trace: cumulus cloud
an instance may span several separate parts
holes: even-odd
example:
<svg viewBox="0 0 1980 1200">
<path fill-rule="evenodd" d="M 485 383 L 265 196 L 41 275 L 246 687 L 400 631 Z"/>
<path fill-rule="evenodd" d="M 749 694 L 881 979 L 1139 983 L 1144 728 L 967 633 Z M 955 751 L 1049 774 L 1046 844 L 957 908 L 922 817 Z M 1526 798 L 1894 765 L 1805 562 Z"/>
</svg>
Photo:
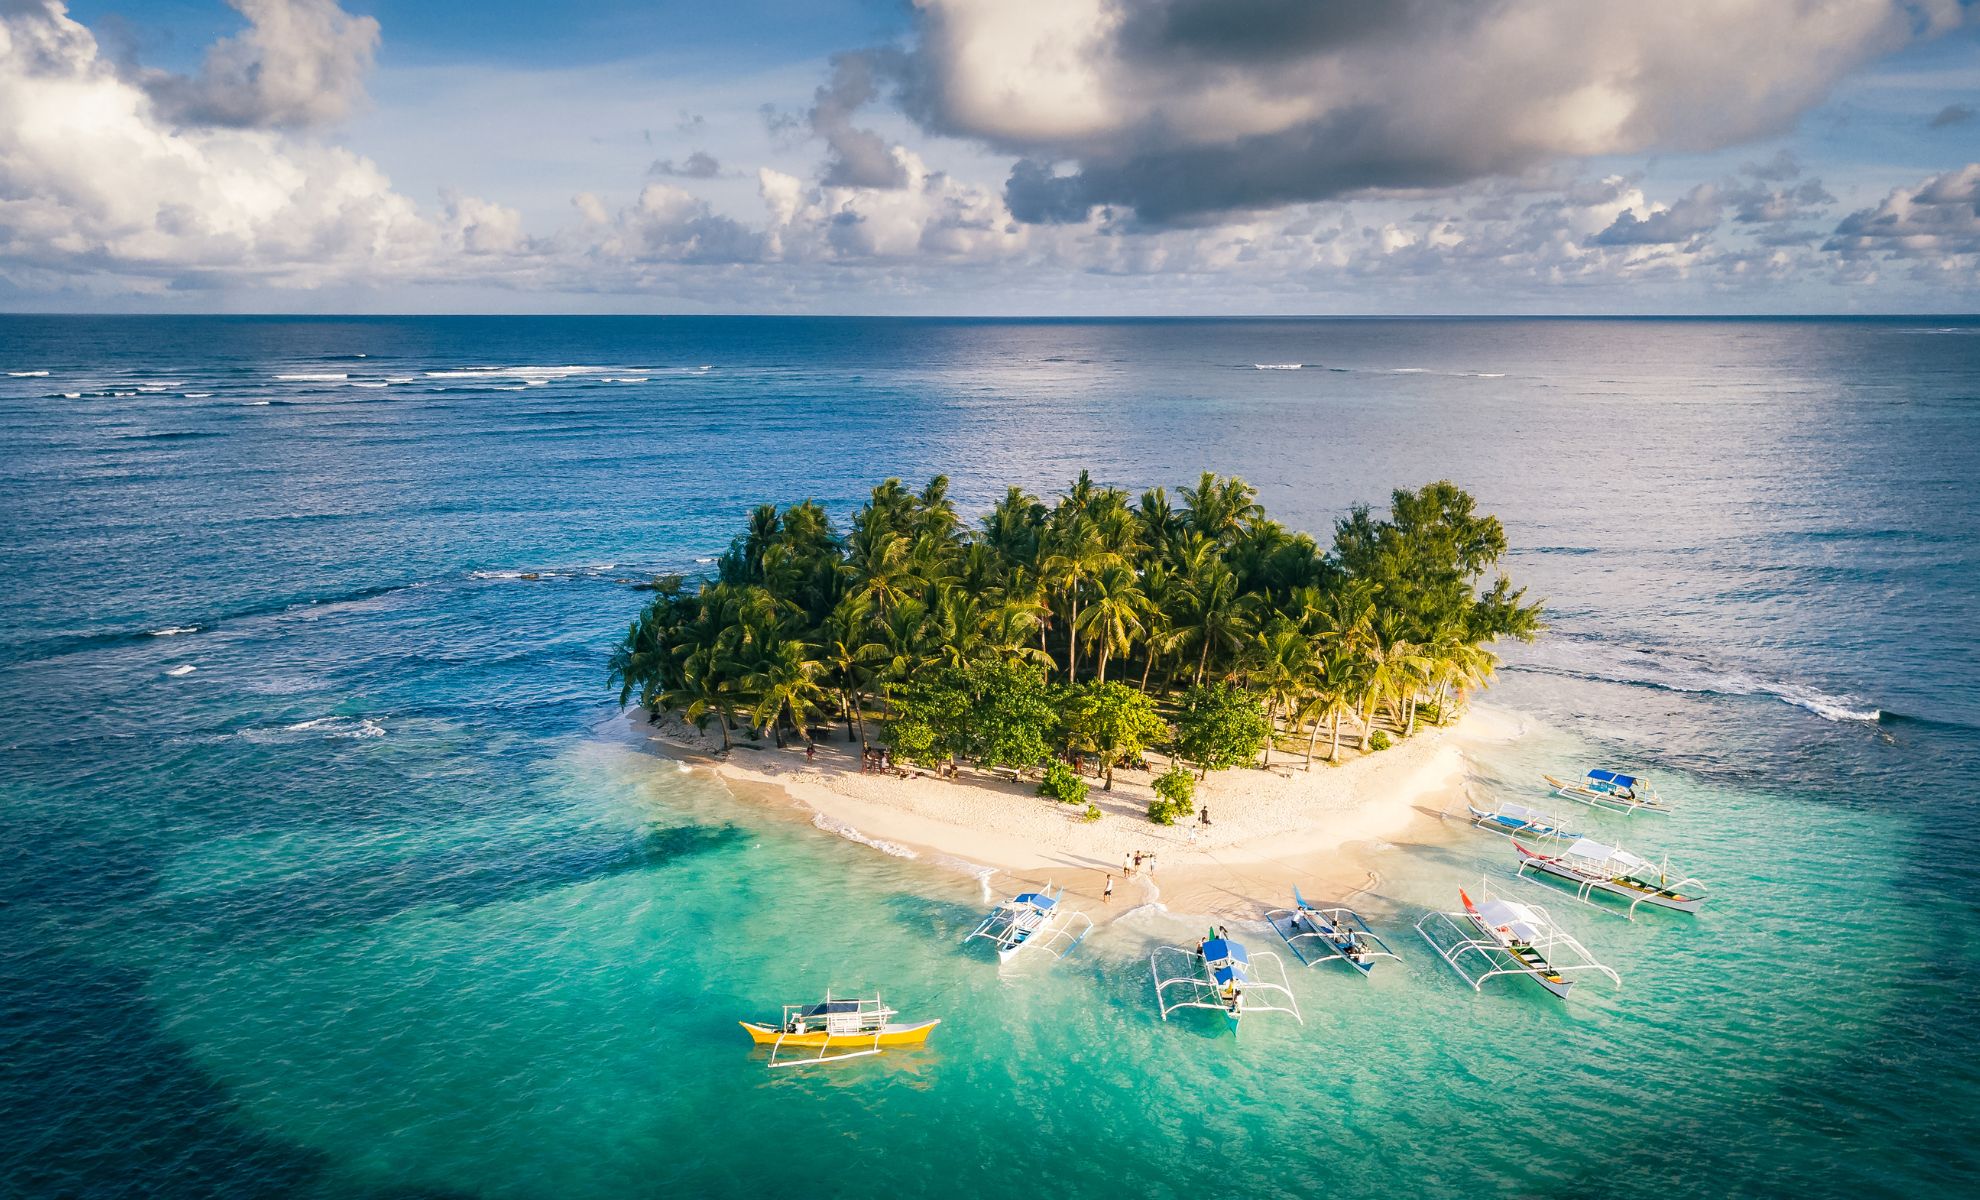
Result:
<svg viewBox="0 0 1980 1200">
<path fill-rule="evenodd" d="M 230 126 L 186 128 L 162 115 L 147 88 L 123 76 L 99 53 L 95 39 L 54 0 L 0 8 L 0 262 L 156 274 L 227 269 L 317 276 L 350 262 L 398 261 L 430 253 L 438 243 L 436 231 L 369 161 L 336 147 L 290 142 L 270 131 Z"/>
<path fill-rule="evenodd" d="M 811 132 L 827 143 L 827 158 L 820 180 L 828 186 L 879 188 L 898 188 L 906 185 L 907 174 L 893 147 L 877 133 L 854 125 L 854 113 L 877 95 L 874 68 L 877 61 L 888 61 L 884 52 L 861 52 L 834 56 L 829 81 L 817 89 L 814 104 L 805 117 Z"/>
<path fill-rule="evenodd" d="M 380 40 L 377 20 L 344 12 L 334 0 L 227 0 L 250 23 L 247 30 L 214 43 L 196 74 L 190 77 L 155 71 L 143 73 L 142 81 L 167 119 L 195 125 L 252 128 L 313 127 L 342 119 L 364 97 L 363 86 Z"/>
<path fill-rule="evenodd" d="M 1097 205 L 1128 206 L 1146 222 L 1174 222 L 1381 190 L 1439 188 L 1526 170 L 1558 158 L 1664 150 L 1707 151 L 1783 130 L 1850 68 L 1960 21 L 1959 0 L 1750 0 L 1669 0 L 1654 6 L 1563 0 L 1392 0 L 1142 0 L 919 0 L 918 34 L 909 56 L 891 64 L 905 109 L 932 131 L 969 137 L 1021 158 L 1006 189 L 1012 212 L 1027 222 L 1077 221 Z"/>
<path fill-rule="evenodd" d="M 1716 229 L 1724 203 L 1716 186 L 1704 184 L 1695 188 L 1685 196 L 1669 205 L 1652 209 L 1640 216 L 1633 208 L 1622 213 L 1595 239 L 1598 244 L 1612 246 L 1671 244 L 1690 241 Z"/>
<path fill-rule="evenodd" d="M 1936 260 L 1942 265 L 1961 265 L 1971 270 L 1973 256 L 1980 255 L 1980 163 L 1973 163 L 1929 178 L 1914 187 L 1893 189 L 1878 206 L 1849 213 L 1839 224 L 1824 248 L 1854 256 L 1874 255 Z"/>
</svg>

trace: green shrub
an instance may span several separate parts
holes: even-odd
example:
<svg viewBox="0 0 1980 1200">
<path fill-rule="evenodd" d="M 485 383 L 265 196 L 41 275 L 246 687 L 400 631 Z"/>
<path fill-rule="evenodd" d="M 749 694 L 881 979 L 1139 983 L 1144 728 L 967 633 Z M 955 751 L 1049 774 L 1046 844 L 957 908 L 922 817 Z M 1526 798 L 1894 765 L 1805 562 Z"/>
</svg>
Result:
<svg viewBox="0 0 1980 1200">
<path fill-rule="evenodd" d="M 1149 803 L 1147 810 L 1148 819 L 1153 823 L 1166 826 L 1175 824 L 1178 815 L 1172 803 L 1165 799 L 1159 797 Z"/>
<path fill-rule="evenodd" d="M 1037 789 L 1037 794 L 1065 804 L 1079 804 L 1085 802 L 1088 788 L 1086 782 L 1064 763 L 1056 760 L 1047 765 Z"/>
<path fill-rule="evenodd" d="M 1391 746 L 1391 739 L 1386 731 L 1377 729 L 1371 734 L 1368 740 L 1368 750 L 1373 751 L 1380 751 L 1385 750 Z"/>
<path fill-rule="evenodd" d="M 1194 814 L 1193 796 L 1196 782 L 1192 773 L 1179 765 L 1172 765 L 1169 769 L 1154 779 L 1152 786 L 1158 796 L 1176 808 L 1179 815 L 1185 816 Z"/>
<path fill-rule="evenodd" d="M 1103 815 L 1101 810 L 1096 804 L 1087 803 L 1082 819 L 1086 823 L 1091 823 L 1099 821 Z"/>
</svg>

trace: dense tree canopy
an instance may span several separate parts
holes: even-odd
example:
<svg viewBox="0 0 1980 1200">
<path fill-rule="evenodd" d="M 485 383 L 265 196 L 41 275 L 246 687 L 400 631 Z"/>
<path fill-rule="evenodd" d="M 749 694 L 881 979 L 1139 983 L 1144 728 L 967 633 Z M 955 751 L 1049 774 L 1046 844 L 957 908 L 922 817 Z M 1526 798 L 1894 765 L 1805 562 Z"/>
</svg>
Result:
<svg viewBox="0 0 1980 1200">
<path fill-rule="evenodd" d="M 1081 474 L 1051 504 L 1014 487 L 971 525 L 956 511 L 943 476 L 915 493 L 893 478 L 878 485 L 842 533 L 818 503 L 756 507 L 709 579 L 664 578 L 614 654 L 610 669 L 622 700 L 721 727 L 725 745 L 734 725 L 807 735 L 830 718 L 843 719 L 848 739 L 866 741 L 877 717 L 898 755 L 917 761 L 969 757 L 985 764 L 1030 767 L 1059 749 L 1092 752 L 1105 770 L 1151 746 L 1176 744 L 1167 722 L 1180 723 L 1180 755 L 1209 770 L 1271 755 L 1274 736 L 1291 736 L 1309 763 L 1323 725 L 1337 754 L 1344 719 L 1366 732 L 1381 718 L 1406 736 L 1426 699 L 1441 720 L 1454 699 L 1488 679 L 1497 661 L 1487 647 L 1500 636 L 1530 640 L 1541 629 L 1541 609 L 1494 568 L 1507 547 L 1503 527 L 1449 481 L 1394 493 L 1386 518 L 1358 506 L 1337 524 L 1331 549 L 1268 518 L 1248 483 L 1206 473 L 1174 501 L 1159 487 L 1135 497 Z"/>
</svg>

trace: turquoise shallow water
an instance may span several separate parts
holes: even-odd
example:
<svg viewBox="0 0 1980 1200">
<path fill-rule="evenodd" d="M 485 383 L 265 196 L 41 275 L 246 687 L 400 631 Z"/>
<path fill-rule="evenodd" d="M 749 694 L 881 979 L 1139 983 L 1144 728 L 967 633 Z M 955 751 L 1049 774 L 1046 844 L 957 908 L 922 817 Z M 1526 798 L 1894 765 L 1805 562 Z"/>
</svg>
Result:
<svg viewBox="0 0 1980 1200">
<path fill-rule="evenodd" d="M 0 376 L 7 548 L 16 577 L 0 642 L 9 850 L 0 883 L 0 1179 L 21 1195 L 555 1196 L 825 1194 L 1359 1194 L 1404 1186 L 1428 1194 L 1888 1195 L 1955 1190 L 1974 1180 L 1976 823 L 1963 776 L 1975 767 L 1976 432 L 1980 335 L 1972 324 L 1620 322 L 937 323 L 728 321 L 4 321 Z M 1123 483 L 1184 482 L 1201 466 L 1247 475 L 1276 515 L 1319 530 L 1349 502 L 1449 474 L 1507 519 L 1517 573 L 1555 606 L 1555 636 L 1517 654 L 1489 701 L 1523 732 L 1477 752 L 1475 791 L 1535 801 L 1537 772 L 1594 760 L 1652 764 L 1677 815 L 1586 822 L 1673 856 L 1714 887 L 1704 916 L 1620 919 L 1509 878 L 1506 842 L 1470 831 L 1377 850 L 1361 909 L 1405 957 L 1367 981 L 1323 969 L 1294 974 L 1306 1025 L 1260 1019 L 1235 1040 L 1212 1015 L 1157 1019 L 1145 956 L 1196 923 L 1147 910 L 1100 931 L 1062 965 L 1005 973 L 957 944 L 984 906 L 976 879 L 838 839 L 628 747 L 602 691 L 602 656 L 641 598 L 616 580 L 714 555 L 748 502 L 814 495 L 842 512 L 879 475 L 949 471 L 964 501 L 986 502 L 1008 481 L 1049 490 L 1082 466 Z M 1409 928 L 1481 876 L 1547 906 L 1624 978 L 1620 991 L 1585 984 L 1565 1007 L 1517 983 L 1473 994 Z M 733 1023 L 827 988 L 870 989 L 944 1022 L 929 1047 L 811 1073 L 766 1072 Z"/>
</svg>

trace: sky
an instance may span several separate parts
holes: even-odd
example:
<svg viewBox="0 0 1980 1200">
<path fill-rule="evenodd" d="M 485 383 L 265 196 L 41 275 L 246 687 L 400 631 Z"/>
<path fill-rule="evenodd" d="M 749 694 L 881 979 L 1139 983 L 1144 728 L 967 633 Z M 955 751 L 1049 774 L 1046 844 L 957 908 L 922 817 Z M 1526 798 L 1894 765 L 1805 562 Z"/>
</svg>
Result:
<svg viewBox="0 0 1980 1200">
<path fill-rule="evenodd" d="M 0 0 L 0 311 L 823 313 L 1006 315 L 1961 313 L 1980 310 L 1980 0 L 784 0 L 546 4 L 496 0 Z"/>
</svg>

